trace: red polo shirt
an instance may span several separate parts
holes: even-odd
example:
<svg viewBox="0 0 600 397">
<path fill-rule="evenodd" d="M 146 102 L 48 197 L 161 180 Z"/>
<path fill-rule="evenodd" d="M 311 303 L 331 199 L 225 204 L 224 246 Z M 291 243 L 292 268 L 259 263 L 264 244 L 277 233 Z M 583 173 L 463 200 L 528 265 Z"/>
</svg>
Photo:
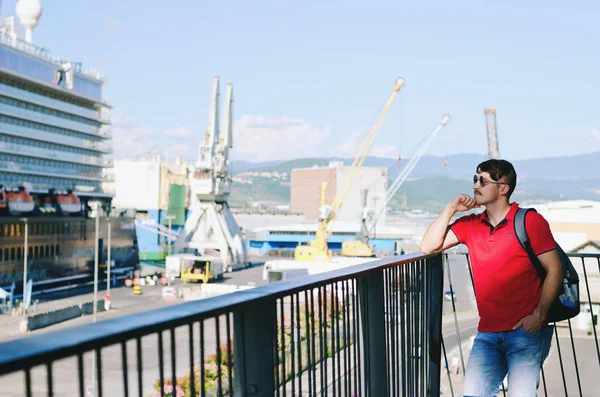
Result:
<svg viewBox="0 0 600 397">
<path fill-rule="evenodd" d="M 522 318 L 533 313 L 541 296 L 542 286 L 541 281 L 526 252 L 520 245 L 514 231 L 514 217 L 518 207 L 518 203 L 512 203 L 509 211 L 504 219 L 494 228 L 487 220 L 487 212 L 463 216 L 449 226 L 460 242 L 466 245 L 470 253 L 478 309 L 480 317 L 478 330 L 482 332 L 498 332 L 512 330 L 513 326 Z M 526 226 L 533 250 L 536 255 L 555 249 L 556 245 L 547 222 L 538 212 L 528 212 L 526 219 Z"/>
</svg>

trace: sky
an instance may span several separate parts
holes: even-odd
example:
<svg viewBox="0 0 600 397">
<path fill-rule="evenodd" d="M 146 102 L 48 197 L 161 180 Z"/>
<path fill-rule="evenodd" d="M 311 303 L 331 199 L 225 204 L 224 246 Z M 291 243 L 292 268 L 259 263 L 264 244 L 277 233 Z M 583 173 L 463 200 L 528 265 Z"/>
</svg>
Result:
<svg viewBox="0 0 600 397">
<path fill-rule="evenodd" d="M 153 152 L 194 161 L 206 129 L 213 75 L 220 75 L 222 98 L 228 81 L 234 86 L 234 160 L 263 161 L 326 156 L 355 157 L 360 140 L 393 90 L 395 77 L 403 76 L 407 82 L 393 104 L 372 148 L 370 155 L 396 158 L 399 153 L 408 154 L 437 125 L 445 112 L 453 118 L 436 139 L 427 153 L 442 156 L 463 153 L 488 153 L 483 108 L 496 107 L 500 156 L 510 160 L 582 154 L 600 150 L 600 74 L 597 69 L 600 59 L 600 2 L 528 1 L 483 2 L 479 1 L 388 1 L 242 1 L 42 0 L 43 14 L 33 34 L 34 43 L 50 49 L 52 54 L 101 69 L 106 76 L 105 97 L 113 107 L 112 112 L 115 157 L 140 157 Z M 15 0 L 3 0 L 0 16 L 14 15 Z"/>
</svg>

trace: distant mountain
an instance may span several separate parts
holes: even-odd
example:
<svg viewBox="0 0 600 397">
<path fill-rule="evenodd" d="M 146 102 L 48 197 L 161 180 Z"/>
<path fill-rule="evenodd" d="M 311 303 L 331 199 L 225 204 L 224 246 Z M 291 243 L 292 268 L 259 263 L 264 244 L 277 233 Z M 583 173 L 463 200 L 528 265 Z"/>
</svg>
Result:
<svg viewBox="0 0 600 397">
<path fill-rule="evenodd" d="M 517 160 L 512 162 L 517 171 L 519 178 L 550 178 L 571 179 L 600 178 L 599 174 L 589 165 L 600 164 L 600 151 L 576 156 L 552 157 L 523 160 Z M 413 171 L 410 177 L 422 177 L 447 176 L 468 178 L 474 174 L 476 165 L 485 160 L 485 156 L 478 154 L 458 154 L 445 157 L 427 155 L 423 156 Z M 331 158 L 304 158 L 286 161 L 260 162 L 254 163 L 239 161 L 232 162 L 232 167 L 235 173 L 250 171 L 273 172 L 271 171 L 289 172 L 294 168 L 303 168 L 315 166 L 325 166 L 331 161 L 342 161 L 347 165 L 352 164 L 353 159 Z M 390 177 L 394 177 L 410 159 L 404 159 L 399 163 L 397 159 L 373 157 L 366 157 L 364 166 L 378 166 L 387 167 Z M 444 169 L 444 160 L 448 162 Z"/>
<path fill-rule="evenodd" d="M 301 158 L 282 162 L 277 165 L 273 165 L 269 164 L 252 170 L 258 172 L 272 172 L 274 171 L 291 173 L 292 170 L 298 168 L 310 168 L 314 166 L 322 167 L 328 165 L 330 161 L 339 160 L 334 158 Z"/>
<path fill-rule="evenodd" d="M 511 161 L 515 167 L 519 178 L 573 179 L 594 178 L 599 178 L 600 176 L 590 164 L 600 164 L 600 151 L 576 156 L 552 157 Z M 475 154 L 460 154 L 458 155 L 452 155 L 447 157 L 447 170 L 443 171 L 443 158 L 435 156 L 423 156 L 419 163 L 415 168 L 412 175 L 417 176 L 430 176 L 446 174 L 450 176 L 469 176 L 474 174 L 476 165 L 485 160 L 484 156 Z"/>
<path fill-rule="evenodd" d="M 258 168 L 271 167 L 275 167 L 284 162 L 283 160 L 279 161 L 261 162 L 252 162 L 240 160 L 231 162 L 231 167 L 233 174 L 251 171 Z"/>
<path fill-rule="evenodd" d="M 600 163 L 600 151 L 583 155 L 521 160 L 513 161 L 518 175 L 518 183 L 513 198 L 517 202 L 576 199 L 600 200 L 600 176 L 592 165 Z M 418 164 L 390 203 L 394 209 L 425 209 L 436 210 L 441 208 L 455 195 L 460 192 L 470 192 L 472 188 L 472 179 L 477 164 L 484 160 L 484 156 L 476 154 L 458 154 L 445 158 L 437 156 L 423 156 Z M 232 205 L 242 206 L 252 201 L 266 201 L 282 204 L 289 204 L 289 183 L 279 182 L 266 178 L 256 178 L 252 184 L 245 185 L 234 183 L 232 193 Z M 349 166 L 353 160 L 332 158 L 304 158 L 287 161 L 263 163 L 233 162 L 234 174 L 249 171 L 291 173 L 292 169 L 328 165 L 330 161 L 342 161 Z M 365 161 L 365 166 L 386 166 L 391 183 L 409 160 L 398 160 L 386 158 L 368 157 Z M 447 166 L 443 167 L 446 159 Z"/>
</svg>

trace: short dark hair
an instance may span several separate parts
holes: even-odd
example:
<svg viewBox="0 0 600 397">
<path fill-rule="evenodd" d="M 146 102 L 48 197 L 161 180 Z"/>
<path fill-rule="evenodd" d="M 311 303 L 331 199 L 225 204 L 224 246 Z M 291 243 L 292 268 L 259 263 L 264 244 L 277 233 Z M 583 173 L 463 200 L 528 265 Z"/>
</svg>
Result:
<svg viewBox="0 0 600 397">
<path fill-rule="evenodd" d="M 490 159 L 481 163 L 477 166 L 476 173 L 487 172 L 494 181 L 500 181 L 501 178 L 505 177 L 506 182 L 509 187 L 509 191 L 507 197 L 509 200 L 516 187 L 517 175 L 515 170 L 512 164 L 506 160 L 496 159 Z"/>
</svg>

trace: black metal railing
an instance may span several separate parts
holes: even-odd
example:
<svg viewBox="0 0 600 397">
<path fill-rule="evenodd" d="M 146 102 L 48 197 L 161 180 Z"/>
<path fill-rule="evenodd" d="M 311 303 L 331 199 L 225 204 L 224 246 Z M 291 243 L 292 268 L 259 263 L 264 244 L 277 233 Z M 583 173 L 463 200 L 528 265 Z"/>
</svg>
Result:
<svg viewBox="0 0 600 397">
<path fill-rule="evenodd" d="M 442 254 L 434 255 L 409 255 L 377 261 L 316 275 L 284 281 L 219 297 L 176 305 L 166 308 L 47 333 L 0 344 L 0 384 L 2 395 L 27 396 L 180 396 L 381 396 L 440 396 L 441 336 L 443 276 Z"/>
<path fill-rule="evenodd" d="M 571 253 L 569 255 L 580 277 L 580 295 L 582 307 L 581 313 L 575 318 L 555 324 L 554 336 L 550 353 L 542 369 L 541 379 L 539 391 L 540 395 L 590 396 L 598 394 L 597 378 L 600 374 L 600 350 L 597 329 L 597 320 L 600 307 L 600 254 Z M 469 254 L 464 253 L 444 253 L 445 280 L 444 313 L 452 318 L 449 325 L 445 322 L 443 347 L 452 342 L 455 355 L 444 349 L 442 356 L 446 369 L 442 379 L 442 396 L 458 396 L 462 394 L 462 382 L 468 357 L 469 343 L 476 332 L 477 318 L 473 318 L 472 312 L 476 314 L 474 285 Z M 505 384 L 500 391 L 503 396 L 507 395 Z"/>
</svg>

